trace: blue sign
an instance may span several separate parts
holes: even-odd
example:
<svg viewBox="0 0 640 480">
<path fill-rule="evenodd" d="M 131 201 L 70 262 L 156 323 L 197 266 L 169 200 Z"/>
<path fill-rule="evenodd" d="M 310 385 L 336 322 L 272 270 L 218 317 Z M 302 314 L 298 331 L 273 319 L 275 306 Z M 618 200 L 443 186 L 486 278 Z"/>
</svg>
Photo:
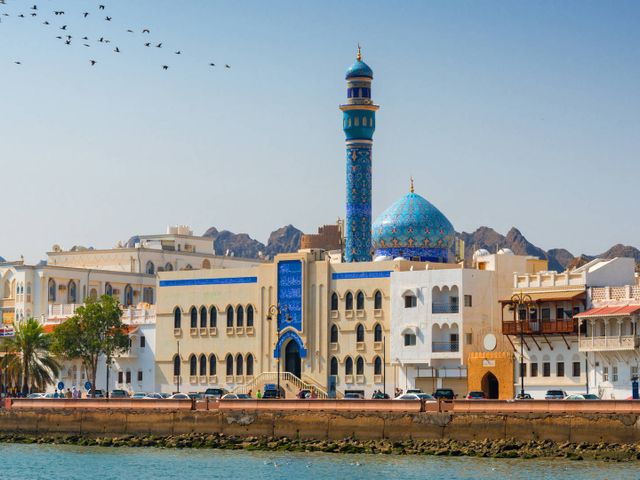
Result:
<svg viewBox="0 0 640 480">
<path fill-rule="evenodd" d="M 278 325 L 280 330 L 290 327 L 300 331 L 302 330 L 302 262 L 299 260 L 286 260 L 278 263 L 278 286 L 277 299 L 280 309 L 280 313 L 278 317 Z"/>
<path fill-rule="evenodd" d="M 61 380 L 57 385 L 57 389 L 61 391 L 64 389 L 64 384 Z"/>
<path fill-rule="evenodd" d="M 91 382 L 87 381 L 88 382 L 85 382 L 84 386 L 85 390 L 90 391 L 92 386 Z"/>
<path fill-rule="evenodd" d="M 277 389 L 277 385 L 275 384 L 265 384 L 264 386 L 264 390 L 275 390 Z"/>
<path fill-rule="evenodd" d="M 274 351 L 274 358 L 280 358 L 282 346 L 290 340 L 297 343 L 301 359 L 307 357 L 307 352 L 301 339 L 297 333 L 291 330 L 288 330 L 280 336 L 280 337 Z"/>
</svg>

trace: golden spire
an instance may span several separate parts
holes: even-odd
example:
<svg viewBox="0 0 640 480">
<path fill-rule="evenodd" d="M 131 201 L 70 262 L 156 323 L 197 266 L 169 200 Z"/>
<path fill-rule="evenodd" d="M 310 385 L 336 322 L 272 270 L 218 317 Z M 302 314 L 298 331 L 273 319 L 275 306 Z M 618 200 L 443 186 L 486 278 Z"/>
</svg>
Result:
<svg viewBox="0 0 640 480">
<path fill-rule="evenodd" d="M 410 177 L 410 193 L 414 193 L 414 182 L 413 177 Z"/>
<path fill-rule="evenodd" d="M 357 56 L 357 60 L 360 61 L 362 60 L 361 49 L 360 45 L 358 42 Z"/>
</svg>

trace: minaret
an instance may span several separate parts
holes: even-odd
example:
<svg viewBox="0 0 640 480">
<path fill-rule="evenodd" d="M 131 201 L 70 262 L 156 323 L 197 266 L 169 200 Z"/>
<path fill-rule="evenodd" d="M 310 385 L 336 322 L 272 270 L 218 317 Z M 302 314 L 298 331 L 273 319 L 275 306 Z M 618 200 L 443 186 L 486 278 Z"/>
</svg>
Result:
<svg viewBox="0 0 640 480">
<path fill-rule="evenodd" d="M 343 127 L 346 137 L 346 185 L 345 258 L 346 262 L 371 261 L 372 244 L 371 235 L 372 219 L 372 140 L 375 129 L 375 113 L 380 107 L 372 103 L 371 96 L 371 86 L 373 75 L 371 68 L 362 61 L 360 46 L 358 45 L 357 60 L 346 72 L 347 88 L 347 103 L 339 106 L 343 113 Z"/>
</svg>

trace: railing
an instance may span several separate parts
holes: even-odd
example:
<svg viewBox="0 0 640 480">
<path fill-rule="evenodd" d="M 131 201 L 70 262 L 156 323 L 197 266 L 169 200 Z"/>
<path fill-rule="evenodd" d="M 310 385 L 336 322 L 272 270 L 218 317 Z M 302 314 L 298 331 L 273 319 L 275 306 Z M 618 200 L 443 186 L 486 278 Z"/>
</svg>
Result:
<svg viewBox="0 0 640 480">
<path fill-rule="evenodd" d="M 300 390 L 309 390 L 313 387 L 317 394 L 317 398 L 324 399 L 329 398 L 329 396 L 325 389 L 316 382 L 310 383 L 301 379 L 289 372 L 279 372 L 279 378 L 281 384 L 285 382 L 289 383 Z M 264 384 L 270 383 L 272 384 L 278 382 L 278 372 L 263 372 L 247 383 L 236 387 L 232 391 L 235 393 L 246 393 L 250 390 L 257 390 L 263 387 Z"/>
<path fill-rule="evenodd" d="M 622 336 L 607 336 L 585 337 L 580 338 L 579 351 L 604 351 L 627 350 L 634 350 L 640 346 L 640 337 L 633 335 L 626 335 Z"/>
<path fill-rule="evenodd" d="M 459 342 L 432 342 L 432 352 L 459 352 Z"/>
<path fill-rule="evenodd" d="M 572 334 L 577 333 L 577 322 L 573 319 L 567 320 L 544 320 L 502 321 L 502 333 L 506 335 L 519 335 L 522 328 L 522 333 L 527 335 L 536 334 Z"/>
<path fill-rule="evenodd" d="M 127 324 L 153 324 L 156 320 L 156 311 L 155 306 L 148 308 L 123 307 L 122 321 Z M 48 307 L 48 320 L 57 319 L 63 320 L 75 315 L 77 308 L 82 304 L 50 304 Z"/>
<path fill-rule="evenodd" d="M 48 318 L 52 318 L 69 317 L 75 314 L 76 308 L 82 305 L 76 304 L 50 304 L 48 307 Z"/>
<path fill-rule="evenodd" d="M 432 313 L 435 314 L 458 313 L 459 313 L 459 305 L 450 303 L 432 303 Z"/>
</svg>

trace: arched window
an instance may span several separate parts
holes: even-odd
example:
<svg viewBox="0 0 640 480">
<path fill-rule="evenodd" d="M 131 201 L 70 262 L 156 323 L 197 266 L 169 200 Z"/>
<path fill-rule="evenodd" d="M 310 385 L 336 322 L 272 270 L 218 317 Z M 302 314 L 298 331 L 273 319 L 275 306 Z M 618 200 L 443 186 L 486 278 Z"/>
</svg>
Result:
<svg viewBox="0 0 640 480">
<path fill-rule="evenodd" d="M 105 294 L 111 296 L 113 295 L 113 288 L 111 284 L 110 283 L 106 283 L 105 286 Z"/>
<path fill-rule="evenodd" d="M 382 337 L 383 335 L 382 328 L 380 324 L 376 324 L 374 328 L 374 342 L 382 342 Z"/>
<path fill-rule="evenodd" d="M 202 306 L 200 309 L 200 328 L 206 328 L 207 326 L 207 311 L 206 307 Z"/>
<path fill-rule="evenodd" d="M 180 359 L 178 355 L 175 355 L 173 361 L 173 375 L 176 376 L 180 376 L 181 374 L 181 364 Z"/>
<path fill-rule="evenodd" d="M 197 319 L 198 313 L 196 308 L 192 307 L 190 310 L 190 328 L 194 329 L 197 328 Z"/>
<path fill-rule="evenodd" d="M 365 304 L 365 297 L 363 293 L 364 292 L 359 291 L 357 294 L 356 299 L 356 309 L 359 310 L 364 310 Z"/>
<path fill-rule="evenodd" d="M 374 375 L 382 375 L 382 361 L 380 357 L 378 356 L 376 356 L 374 360 Z"/>
<path fill-rule="evenodd" d="M 242 355 L 238 354 L 236 358 L 236 375 L 243 375 L 243 359 Z"/>
<path fill-rule="evenodd" d="M 240 304 L 237 308 L 236 313 L 236 326 L 241 327 L 245 326 L 244 325 L 244 309 Z"/>
<path fill-rule="evenodd" d="M 338 361 L 336 357 L 332 357 L 331 359 L 330 366 L 330 375 L 338 375 Z"/>
<path fill-rule="evenodd" d="M 153 262 L 152 261 L 148 261 L 146 264 L 145 271 L 146 273 L 151 275 L 155 274 L 155 266 Z"/>
<path fill-rule="evenodd" d="M 56 300 L 56 283 L 54 279 L 49 279 L 48 284 L 48 301 L 53 302 L 57 301 Z M 9 292 L 5 291 L 5 296 L 7 297 L 11 296 Z"/>
<path fill-rule="evenodd" d="M 95 288 L 92 288 L 90 291 L 89 296 L 91 299 L 96 300 L 98 296 L 97 291 Z"/>
<path fill-rule="evenodd" d="M 358 357 L 356 361 L 356 374 L 359 375 L 364 375 L 364 361 L 362 357 Z"/>
<path fill-rule="evenodd" d="M 254 359 L 252 354 L 248 354 L 247 356 L 246 363 L 246 375 L 251 377 L 254 373 Z"/>
<path fill-rule="evenodd" d="M 174 312 L 174 329 L 180 329 L 181 327 L 181 311 L 179 307 L 175 307 Z"/>
<path fill-rule="evenodd" d="M 337 311 L 339 307 L 338 306 L 338 296 L 334 291 L 331 296 L 331 305 L 330 307 L 331 311 Z"/>
<path fill-rule="evenodd" d="M 217 308 L 213 305 L 210 310 L 209 323 L 210 328 L 216 328 L 217 326 Z"/>
<path fill-rule="evenodd" d="M 207 372 L 207 360 L 205 355 L 201 353 L 199 363 L 199 375 L 202 376 L 206 376 Z"/>
<path fill-rule="evenodd" d="M 365 332 L 364 326 L 362 324 L 358 324 L 356 328 L 356 341 L 359 342 L 364 342 Z"/>
<path fill-rule="evenodd" d="M 346 294 L 345 303 L 345 309 L 348 310 L 353 310 L 353 296 L 351 292 L 349 292 Z"/>
<path fill-rule="evenodd" d="M 228 354 L 226 358 L 226 375 L 228 376 L 232 376 L 233 374 L 233 358 L 231 354 Z"/>
<path fill-rule="evenodd" d="M 374 309 L 378 310 L 382 309 L 382 296 L 381 292 L 377 290 L 374 295 Z"/>
<path fill-rule="evenodd" d="M 216 375 L 216 369 L 217 365 L 216 356 L 212 354 L 209 359 L 209 375 L 212 376 Z"/>
<path fill-rule="evenodd" d="M 227 327 L 233 327 L 234 319 L 234 312 L 233 307 L 229 306 L 226 311 L 227 323 Z"/>
<path fill-rule="evenodd" d="M 254 310 L 252 305 L 248 305 L 250 306 L 247 306 L 247 323 L 246 321 L 247 327 L 253 327 L 254 323 Z"/>
<path fill-rule="evenodd" d="M 77 289 L 75 281 L 71 280 L 68 284 L 67 289 L 67 303 L 72 304 L 78 303 L 77 302 Z"/>
<path fill-rule="evenodd" d="M 190 369 L 190 376 L 196 376 L 197 374 L 197 360 L 195 355 L 193 354 L 192 353 L 189 359 Z"/>
<path fill-rule="evenodd" d="M 171 263 L 167 263 L 165 266 L 165 271 L 173 271 L 173 265 Z"/>
<path fill-rule="evenodd" d="M 133 289 L 131 285 L 127 285 L 125 288 L 124 293 L 124 300 L 125 306 L 129 306 L 133 305 Z"/>
<path fill-rule="evenodd" d="M 154 293 L 153 288 L 149 287 L 145 287 L 143 290 L 143 302 L 151 304 L 155 303 L 154 302 Z"/>
<path fill-rule="evenodd" d="M 337 343 L 338 341 L 338 337 L 339 333 L 337 325 L 335 325 L 335 324 L 331 326 L 330 337 L 330 342 L 333 343 Z"/>
<path fill-rule="evenodd" d="M 351 357 L 347 357 L 345 361 L 345 375 L 352 375 L 353 373 L 353 359 L 352 361 Z"/>
</svg>

